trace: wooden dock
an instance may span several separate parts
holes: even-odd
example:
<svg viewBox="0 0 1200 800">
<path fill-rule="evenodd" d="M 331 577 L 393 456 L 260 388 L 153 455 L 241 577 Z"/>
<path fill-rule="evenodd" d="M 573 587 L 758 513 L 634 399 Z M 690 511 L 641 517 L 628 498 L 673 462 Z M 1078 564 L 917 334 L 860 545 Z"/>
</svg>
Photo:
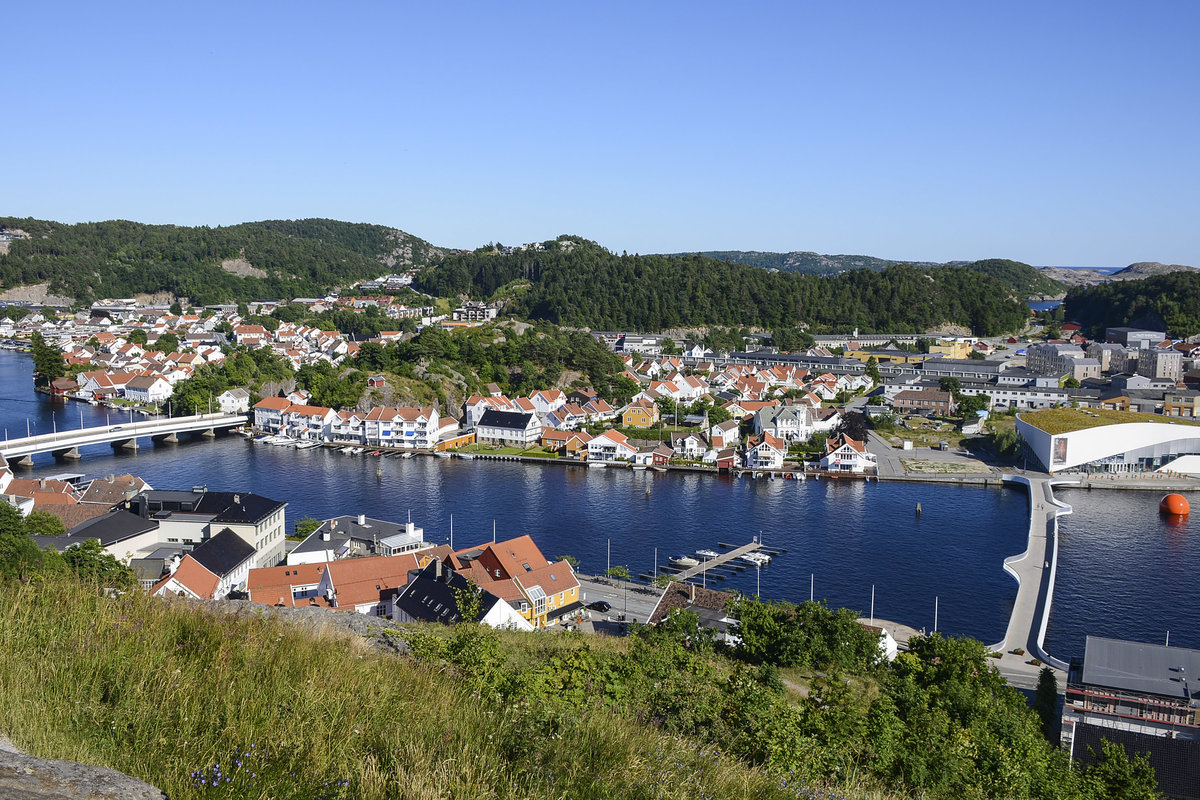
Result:
<svg viewBox="0 0 1200 800">
<path fill-rule="evenodd" d="M 708 570 L 722 566 L 734 560 L 747 553 L 761 549 L 762 545 L 756 542 L 751 542 L 721 554 L 716 557 L 704 560 L 697 566 L 684 569 L 676 573 L 677 579 L 682 582 L 695 577 Z"/>
</svg>

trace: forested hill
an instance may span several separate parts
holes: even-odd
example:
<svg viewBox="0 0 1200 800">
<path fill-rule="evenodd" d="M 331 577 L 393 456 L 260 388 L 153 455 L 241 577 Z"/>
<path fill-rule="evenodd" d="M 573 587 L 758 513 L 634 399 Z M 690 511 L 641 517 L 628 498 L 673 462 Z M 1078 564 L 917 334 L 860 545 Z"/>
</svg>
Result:
<svg viewBox="0 0 1200 800">
<path fill-rule="evenodd" d="M 0 289 L 48 282 L 53 293 L 72 297 L 80 303 L 100 298 L 169 291 L 198 304 L 323 294 L 328 288 L 379 275 L 383 271 L 410 265 L 421 266 L 440 259 L 444 251 L 412 235 L 383 226 L 318 219 L 256 222 L 216 228 L 142 224 L 120 220 L 70 225 L 34 219 L 0 218 L 0 229 L 23 232 L 27 237 L 11 240 L 7 254 L 0 254 Z"/>
<path fill-rule="evenodd" d="M 1036 268 L 1024 263 L 1003 259 L 990 259 L 973 262 L 953 262 L 949 265 L 933 262 L 896 261 L 861 255 L 828 255 L 799 251 L 786 253 L 747 251 L 705 251 L 698 255 L 736 263 L 788 272 L 815 274 L 836 274 L 851 270 L 866 269 L 877 271 L 904 264 L 922 269 L 945 266 L 963 266 L 992 276 L 1021 296 L 1060 295 L 1066 291 L 1066 285 L 1045 275 Z"/>
<path fill-rule="evenodd" d="M 581 238 L 562 237 L 539 250 L 531 248 L 508 254 L 481 251 L 448 257 L 439 265 L 427 267 L 418 274 L 416 287 L 434 294 L 489 298 L 502 289 L 509 298 L 505 313 L 567 325 L 648 331 L 700 325 L 755 326 L 777 331 L 807 321 L 817 330 L 920 332 L 946 324 L 964 325 L 983 336 L 1021 328 L 1029 312 L 1019 298 L 992 277 L 961 267 L 916 268 L 900 265 L 878 272 L 859 270 L 832 276 L 802 275 L 769 271 L 695 255 L 673 257 L 617 255 Z"/>
<path fill-rule="evenodd" d="M 1041 295 L 1061 295 L 1067 291 L 1066 285 L 1045 275 L 1038 269 L 1025 263 L 1004 259 L 987 259 L 963 265 L 969 269 L 983 273 L 995 278 L 1021 296 L 1026 298 Z"/>
<path fill-rule="evenodd" d="M 833 274 L 849 270 L 866 269 L 881 271 L 890 266 L 905 264 L 919 268 L 943 266 L 936 262 L 898 261 L 863 255 L 830 255 L 807 251 L 777 252 L 751 251 L 701 251 L 697 255 L 746 265 L 789 272 L 820 274 Z"/>
<path fill-rule="evenodd" d="M 1117 327 L 1131 324 L 1152 325 L 1160 321 L 1171 336 L 1190 337 L 1200 333 L 1200 272 L 1189 271 L 1163 274 L 1138 280 L 1116 281 L 1096 286 L 1072 288 L 1064 300 L 1066 317 L 1079 323 L 1094 334 L 1102 333 L 1103 327 Z"/>
</svg>

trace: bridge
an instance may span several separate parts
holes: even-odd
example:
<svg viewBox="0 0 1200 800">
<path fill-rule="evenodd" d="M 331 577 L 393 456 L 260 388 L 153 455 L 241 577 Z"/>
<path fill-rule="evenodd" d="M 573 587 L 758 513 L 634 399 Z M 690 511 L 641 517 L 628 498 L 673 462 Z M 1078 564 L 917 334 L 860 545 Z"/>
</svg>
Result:
<svg viewBox="0 0 1200 800">
<path fill-rule="evenodd" d="M 107 443 L 117 448 L 137 450 L 139 438 L 149 438 L 155 441 L 177 442 L 179 433 L 200 433 L 206 436 L 215 436 L 217 430 L 243 426 L 248 423 L 245 414 L 216 413 L 179 417 L 161 417 L 143 421 L 128 421 L 95 427 L 61 431 L 16 439 L 6 439 L 0 446 L 0 455 L 7 461 L 15 460 L 23 466 L 33 466 L 32 456 L 43 453 L 53 453 L 57 458 L 80 459 L 78 447 Z"/>
</svg>

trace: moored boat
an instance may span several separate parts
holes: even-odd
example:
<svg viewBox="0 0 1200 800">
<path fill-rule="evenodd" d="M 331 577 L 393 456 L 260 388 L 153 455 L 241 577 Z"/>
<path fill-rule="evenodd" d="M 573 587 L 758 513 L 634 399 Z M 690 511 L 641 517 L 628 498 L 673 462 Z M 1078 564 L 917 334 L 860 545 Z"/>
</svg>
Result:
<svg viewBox="0 0 1200 800">
<path fill-rule="evenodd" d="M 711 550 L 706 549 L 696 550 L 696 556 L 702 559 L 708 560 L 709 559 L 717 558 L 720 555 L 716 552 Z"/>
<path fill-rule="evenodd" d="M 681 569 L 685 569 L 698 566 L 700 562 L 697 558 L 684 554 L 670 557 L 669 561 L 669 565 L 674 568 Z"/>
</svg>

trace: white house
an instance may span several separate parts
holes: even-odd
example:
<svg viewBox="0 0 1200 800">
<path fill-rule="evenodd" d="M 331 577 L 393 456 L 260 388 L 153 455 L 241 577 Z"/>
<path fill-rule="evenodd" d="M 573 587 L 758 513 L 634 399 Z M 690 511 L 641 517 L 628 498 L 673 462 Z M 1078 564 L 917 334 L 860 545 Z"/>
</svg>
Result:
<svg viewBox="0 0 1200 800">
<path fill-rule="evenodd" d="M 589 462 L 599 462 L 628 461 L 633 459 L 638 450 L 629 443 L 625 435 L 615 430 L 608 430 L 590 440 L 587 445 Z"/>
<path fill-rule="evenodd" d="M 179 594 L 203 600 L 217 600 L 225 598 L 233 589 L 244 586 L 256 554 L 255 548 L 227 527 L 216 535 L 204 541 L 189 553 L 185 554 L 173 572 L 155 584 L 150 593 L 156 596 Z"/>
<path fill-rule="evenodd" d="M 144 403 L 162 403 L 172 395 L 172 386 L 166 379 L 158 375 L 149 376 L 139 376 L 132 379 L 125 385 L 124 396 L 128 399 Z"/>
<path fill-rule="evenodd" d="M 476 428 L 476 435 L 478 443 L 529 448 L 536 445 L 540 438 L 542 427 L 536 413 L 530 412 L 521 413 L 513 412 L 505 412 L 488 409 L 480 418 Z"/>
<path fill-rule="evenodd" d="M 333 423 L 338 417 L 337 413 L 327 407 L 291 404 L 283 413 L 284 433 L 291 438 L 303 440 L 328 441 L 331 437 Z"/>
<path fill-rule="evenodd" d="M 225 391 L 216 398 L 220 409 L 224 413 L 246 413 L 249 409 L 249 405 L 250 395 L 247 389 L 238 387 Z"/>
<path fill-rule="evenodd" d="M 827 452 L 820 462 L 820 468 L 831 471 L 861 473 L 875 470 L 877 466 L 876 456 L 868 452 L 864 443 L 843 435 L 838 437 L 831 438 L 826 444 Z"/>
<path fill-rule="evenodd" d="M 431 448 L 437 443 L 439 426 L 439 414 L 434 407 L 385 407 L 374 407 L 364 417 L 364 442 L 378 446 L 399 447 L 418 449 Z"/>
<path fill-rule="evenodd" d="M 746 453 L 746 466 L 751 469 L 778 469 L 782 468 L 787 449 L 786 441 L 768 432 L 764 432 L 758 441 L 753 441 Z"/>
<path fill-rule="evenodd" d="M 284 425 L 284 413 L 292 405 L 292 401 L 283 397 L 270 397 L 264 398 L 254 405 L 254 425 L 257 429 L 278 432 Z"/>
<path fill-rule="evenodd" d="M 769 406 L 761 409 L 754 415 L 754 429 L 757 434 L 768 433 L 787 442 L 804 442 L 810 439 L 814 430 L 813 420 L 810 408 L 806 404 L 786 406 Z"/>
</svg>

